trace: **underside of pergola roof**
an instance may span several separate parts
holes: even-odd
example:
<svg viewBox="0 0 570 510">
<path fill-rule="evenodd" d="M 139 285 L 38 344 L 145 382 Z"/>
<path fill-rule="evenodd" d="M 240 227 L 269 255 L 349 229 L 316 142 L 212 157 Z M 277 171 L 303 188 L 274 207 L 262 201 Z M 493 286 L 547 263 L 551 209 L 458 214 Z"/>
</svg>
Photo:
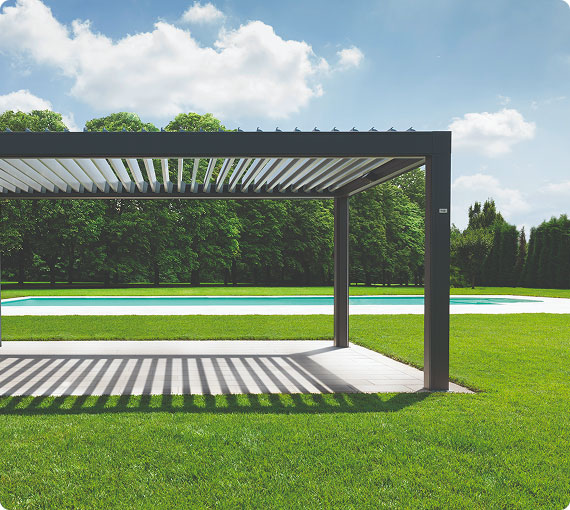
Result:
<svg viewBox="0 0 570 510">
<path fill-rule="evenodd" d="M 449 132 L 168 132 L 30 133 L 0 132 L 0 198 L 204 198 L 333 198 L 337 196 L 349 196 L 424 164 L 429 155 L 450 150 Z"/>
</svg>

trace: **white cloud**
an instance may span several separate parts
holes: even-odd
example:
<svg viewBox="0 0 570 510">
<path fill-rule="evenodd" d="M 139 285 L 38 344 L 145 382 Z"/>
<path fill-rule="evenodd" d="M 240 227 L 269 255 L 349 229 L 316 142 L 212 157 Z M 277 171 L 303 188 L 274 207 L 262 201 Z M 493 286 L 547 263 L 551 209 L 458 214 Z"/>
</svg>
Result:
<svg viewBox="0 0 570 510">
<path fill-rule="evenodd" d="M 187 9 L 182 16 L 181 21 L 188 23 L 194 23 L 201 24 L 214 23 L 220 21 L 224 18 L 224 14 L 213 5 L 210 3 L 203 5 L 199 2 L 195 2 L 192 6 Z"/>
<path fill-rule="evenodd" d="M 310 45 L 302 41 L 286 40 L 275 33 L 272 27 L 259 21 L 253 21 L 232 30 L 221 30 L 213 47 L 202 46 L 185 30 L 165 22 L 157 22 L 152 31 L 128 35 L 116 41 L 93 31 L 88 22 L 74 21 L 70 27 L 60 23 L 40 0 L 18 0 L 14 6 L 6 6 L 0 12 L 0 48 L 17 56 L 26 55 L 32 62 L 53 67 L 74 82 L 69 94 L 100 112 L 127 110 L 158 118 L 166 118 L 184 111 L 208 111 L 225 118 L 256 117 L 282 118 L 298 111 L 324 92 L 318 78 L 325 74 L 329 63 L 315 56 Z"/>
<path fill-rule="evenodd" d="M 467 203 L 472 203 L 476 200 L 484 200 L 488 198 L 493 198 L 497 205 L 498 210 L 507 218 L 520 213 L 528 211 L 531 207 L 520 190 L 504 187 L 497 178 L 487 174 L 478 173 L 471 175 L 458 177 L 453 183 L 453 189 L 454 195 L 459 192 L 466 199 L 466 193 L 470 194 Z"/>
<path fill-rule="evenodd" d="M 28 90 L 21 89 L 4 95 L 0 95 L 0 113 L 9 110 L 28 112 L 35 110 L 51 110 L 52 106 L 50 102 L 33 94 Z"/>
<path fill-rule="evenodd" d="M 525 121 L 524 117 L 515 109 L 504 109 L 497 112 L 467 113 L 461 118 L 455 118 L 449 127 L 453 134 L 453 148 L 468 148 L 478 150 L 491 157 L 502 155 L 511 151 L 513 145 L 522 141 L 532 139 L 535 134 L 536 126 L 534 122 Z"/>
<path fill-rule="evenodd" d="M 570 198 L 570 180 L 557 183 L 550 183 L 541 187 L 539 190 L 540 192 L 548 194 L 563 195 L 568 195 Z"/>
<path fill-rule="evenodd" d="M 570 0 L 561 0 L 564 1 L 570 8 Z"/>
<path fill-rule="evenodd" d="M 341 69 L 347 69 L 359 66 L 364 57 L 363 53 L 358 47 L 352 46 L 353 47 L 343 49 L 337 52 L 338 58 L 339 56 L 338 67 Z"/>
<path fill-rule="evenodd" d="M 51 102 L 33 94 L 28 90 L 21 89 L 4 95 L 0 95 L 0 113 L 9 110 L 27 112 L 34 110 L 54 110 Z M 71 131 L 77 131 L 79 130 L 75 123 L 73 114 L 62 114 L 62 120 Z"/>
<path fill-rule="evenodd" d="M 511 98 L 508 96 L 500 95 L 499 93 L 498 98 L 499 102 L 502 106 L 506 106 L 507 105 L 511 102 Z"/>
<path fill-rule="evenodd" d="M 536 110 L 537 110 L 543 106 L 550 106 L 557 103 L 567 100 L 567 96 L 561 95 L 563 96 L 560 96 L 550 97 L 539 101 L 535 100 L 531 102 L 531 109 Z"/>
</svg>

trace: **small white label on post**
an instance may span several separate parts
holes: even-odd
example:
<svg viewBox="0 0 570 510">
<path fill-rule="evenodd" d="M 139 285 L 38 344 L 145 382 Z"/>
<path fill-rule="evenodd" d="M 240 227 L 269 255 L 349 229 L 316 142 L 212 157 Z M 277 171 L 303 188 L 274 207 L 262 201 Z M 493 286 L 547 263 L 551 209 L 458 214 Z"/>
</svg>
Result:
<svg viewBox="0 0 570 510">
<path fill-rule="evenodd" d="M 448 213 L 448 209 L 444 208 L 440 208 L 439 211 L 439 213 L 445 214 L 443 213 Z"/>
</svg>

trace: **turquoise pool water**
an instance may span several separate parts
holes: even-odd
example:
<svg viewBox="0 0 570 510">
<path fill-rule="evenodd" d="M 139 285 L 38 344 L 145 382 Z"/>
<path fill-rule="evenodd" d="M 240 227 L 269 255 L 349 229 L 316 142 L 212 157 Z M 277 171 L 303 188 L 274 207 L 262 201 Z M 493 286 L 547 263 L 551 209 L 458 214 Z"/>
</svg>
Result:
<svg viewBox="0 0 570 510">
<path fill-rule="evenodd" d="M 29 297 L 1 303 L 3 307 L 33 306 L 162 306 L 300 306 L 333 305 L 333 296 L 282 296 L 278 297 L 258 296 L 237 297 L 233 296 L 212 296 L 142 297 L 134 296 L 132 297 Z M 424 301 L 423 296 L 356 296 L 350 298 L 350 305 L 423 305 Z M 540 300 L 488 297 L 452 297 L 449 303 L 453 305 L 497 305 L 519 303 L 541 302 Z"/>
</svg>

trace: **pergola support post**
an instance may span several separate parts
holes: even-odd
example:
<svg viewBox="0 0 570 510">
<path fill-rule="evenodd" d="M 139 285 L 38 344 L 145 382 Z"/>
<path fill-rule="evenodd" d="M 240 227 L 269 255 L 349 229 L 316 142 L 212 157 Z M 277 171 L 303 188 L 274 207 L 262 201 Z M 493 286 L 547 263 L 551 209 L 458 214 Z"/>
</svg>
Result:
<svg viewBox="0 0 570 510">
<path fill-rule="evenodd" d="M 0 257 L 0 346 L 2 345 L 2 341 L 1 326 L 1 318 L 2 320 L 1 311 L 1 254 Z"/>
<path fill-rule="evenodd" d="M 451 170 L 450 151 L 436 154 L 426 158 L 426 206 L 425 229 L 425 282 L 424 337 L 424 387 L 430 391 L 447 391 L 449 387 L 449 316 L 450 226 L 450 190 Z"/>
<path fill-rule="evenodd" d="M 348 196 L 340 196 L 334 198 L 334 347 L 349 347 L 349 290 L 349 200 Z"/>
</svg>

